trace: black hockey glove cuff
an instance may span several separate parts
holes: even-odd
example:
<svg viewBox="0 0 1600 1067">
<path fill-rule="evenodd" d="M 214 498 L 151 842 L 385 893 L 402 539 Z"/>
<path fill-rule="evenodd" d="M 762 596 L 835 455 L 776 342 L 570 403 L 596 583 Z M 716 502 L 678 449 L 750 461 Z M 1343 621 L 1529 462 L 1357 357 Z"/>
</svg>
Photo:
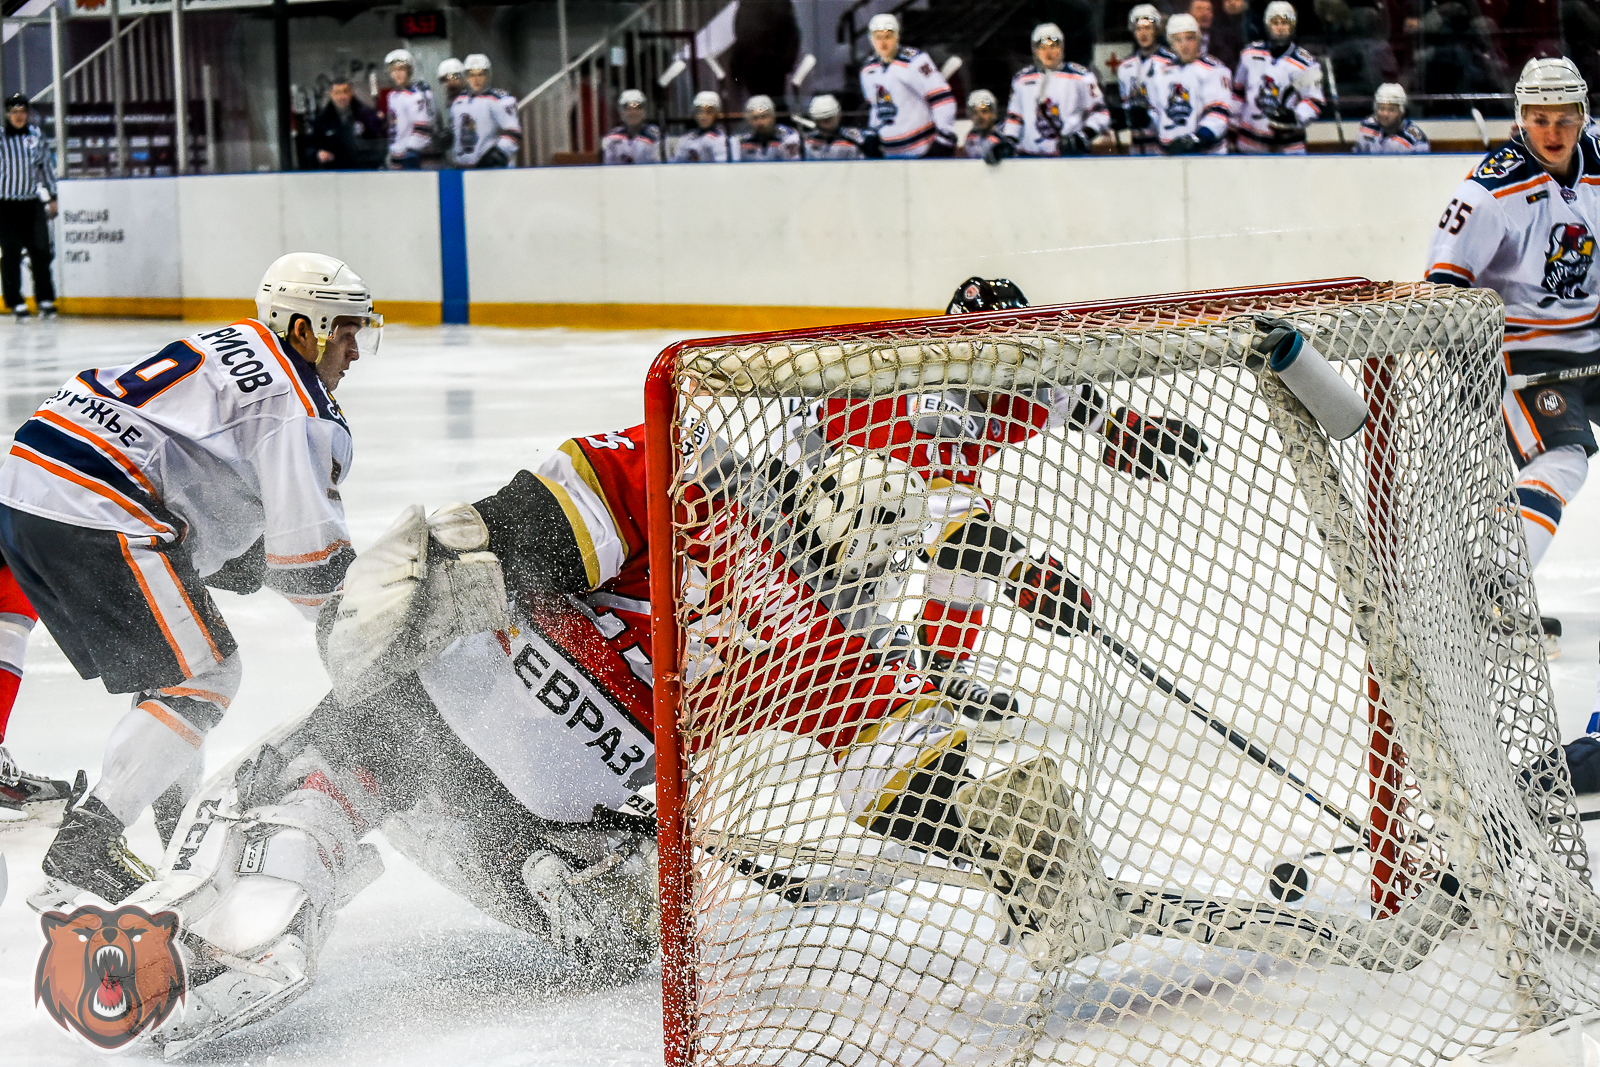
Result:
<svg viewBox="0 0 1600 1067">
<path fill-rule="evenodd" d="M 1105 464 L 1122 473 L 1130 473 L 1139 478 L 1169 479 L 1169 469 L 1160 456 L 1172 456 L 1190 467 L 1209 450 L 1198 428 L 1179 418 L 1147 418 L 1125 407 L 1106 421 L 1103 432 L 1107 443 L 1102 457 Z"/>
<path fill-rule="evenodd" d="M 1125 124 L 1129 130 L 1143 130 L 1149 127 L 1151 120 L 1151 113 L 1148 108 L 1140 105 L 1132 105 L 1124 109 Z"/>
<path fill-rule="evenodd" d="M 1191 154 L 1200 150 L 1202 144 L 1196 136 L 1186 134 L 1175 138 L 1163 145 L 1164 151 L 1170 155 L 1182 155 Z"/>
<path fill-rule="evenodd" d="M 934 556 L 935 565 L 942 569 L 1001 579 L 1015 565 L 1015 561 L 1026 552 L 1026 543 L 987 516 L 978 516 L 964 522 L 937 546 Z"/>
<path fill-rule="evenodd" d="M 1077 156 L 1089 154 L 1091 150 L 1091 139 L 1082 132 L 1073 132 L 1063 136 L 1059 143 L 1059 153 L 1063 156 Z"/>
<path fill-rule="evenodd" d="M 877 132 L 871 129 L 861 130 L 859 145 L 858 146 L 864 157 L 870 159 L 883 159 L 881 140 Z"/>
<path fill-rule="evenodd" d="M 1036 627 L 1064 636 L 1089 629 L 1093 624 L 1092 615 L 1093 602 L 1090 594 L 1058 558 L 1046 551 L 1038 559 L 1025 559 L 1012 581 L 1002 585 L 1002 592 L 1016 604 L 1018 609 L 1032 616 Z"/>
<path fill-rule="evenodd" d="M 991 166 L 999 165 L 1004 159 L 1008 158 L 1014 154 L 1014 146 L 1003 137 L 997 137 L 987 148 L 984 155 L 984 162 Z"/>
</svg>

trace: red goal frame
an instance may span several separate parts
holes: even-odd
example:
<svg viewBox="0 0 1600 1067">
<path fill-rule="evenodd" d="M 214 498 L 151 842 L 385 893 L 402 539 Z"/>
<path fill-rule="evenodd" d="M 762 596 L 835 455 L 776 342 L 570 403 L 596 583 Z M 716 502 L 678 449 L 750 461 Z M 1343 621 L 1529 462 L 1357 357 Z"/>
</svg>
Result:
<svg viewBox="0 0 1600 1067">
<path fill-rule="evenodd" d="M 663 1022 L 666 1067 L 689 1067 L 693 1062 L 691 1011 L 695 992 L 695 965 L 690 926 L 691 862 L 678 709 L 681 697 L 679 628 L 674 603 L 679 581 L 670 500 L 678 442 L 675 379 L 681 356 L 696 349 L 814 339 L 858 339 L 915 329 L 924 335 L 956 335 L 975 324 L 1026 323 L 1165 304 L 1333 292 L 1373 285 L 1368 278 L 1351 276 L 1277 285 L 1199 290 L 955 316 L 944 315 L 692 339 L 673 344 L 659 354 L 647 375 L 645 387 L 649 558 L 651 603 L 656 790 L 660 871 Z M 1369 719 L 1373 730 L 1369 758 L 1370 836 L 1374 857 L 1373 903 L 1380 913 L 1399 904 L 1395 886 L 1386 881 L 1381 887 L 1375 875 L 1397 871 L 1401 837 L 1394 830 L 1400 815 L 1399 783 L 1405 756 L 1392 737 L 1392 721 L 1380 704 L 1375 680 L 1368 688 Z M 1388 439 L 1382 427 L 1368 428 L 1370 479 L 1386 478 L 1387 465 L 1375 461 Z M 1371 400 L 1380 400 L 1386 383 L 1386 368 L 1370 365 L 1362 370 Z M 1369 513 L 1369 535 L 1382 544 L 1387 517 Z"/>
</svg>

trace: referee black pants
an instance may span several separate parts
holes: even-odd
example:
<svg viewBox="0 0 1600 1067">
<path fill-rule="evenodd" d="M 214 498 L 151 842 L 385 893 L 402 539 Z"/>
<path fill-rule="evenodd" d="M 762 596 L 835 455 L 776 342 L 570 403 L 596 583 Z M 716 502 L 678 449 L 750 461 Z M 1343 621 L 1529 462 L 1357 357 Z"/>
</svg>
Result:
<svg viewBox="0 0 1600 1067">
<path fill-rule="evenodd" d="M 55 295 L 51 273 L 52 254 L 49 227 L 43 202 L 35 198 L 17 200 L 9 199 L 0 200 L 0 292 L 8 309 L 23 303 L 21 287 L 21 256 L 25 249 L 30 261 L 36 300 L 54 302 Z"/>
</svg>

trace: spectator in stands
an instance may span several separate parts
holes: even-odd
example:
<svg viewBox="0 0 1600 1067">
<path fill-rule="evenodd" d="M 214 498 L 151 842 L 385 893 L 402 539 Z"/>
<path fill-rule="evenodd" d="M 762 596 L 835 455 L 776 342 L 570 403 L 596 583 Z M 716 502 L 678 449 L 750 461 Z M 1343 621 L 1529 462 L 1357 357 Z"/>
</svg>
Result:
<svg viewBox="0 0 1600 1067">
<path fill-rule="evenodd" d="M 953 156 L 956 141 L 954 127 L 956 109 L 954 93 L 929 55 L 915 49 L 900 47 L 898 18 L 891 14 L 877 14 L 869 22 L 869 34 L 876 54 L 863 65 L 860 74 L 861 92 L 870 109 L 869 127 L 880 143 L 883 155 L 890 158 L 918 158 L 926 156 Z"/>
<path fill-rule="evenodd" d="M 1240 153 L 1302 154 L 1306 153 L 1306 125 L 1321 116 L 1326 105 L 1323 87 L 1323 69 L 1318 59 L 1296 43 L 1297 11 L 1287 0 L 1271 0 L 1264 11 L 1268 34 L 1264 40 L 1253 43 L 1243 51 L 1234 77 L 1236 146 Z"/>
<path fill-rule="evenodd" d="M 1389 20 L 1387 7 L 1348 7 L 1343 0 L 1315 0 L 1316 11 L 1321 18 L 1331 41 L 1326 54 L 1339 91 L 1344 96 L 1371 95 L 1382 84 L 1398 81 L 1400 66 L 1388 37 Z"/>
<path fill-rule="evenodd" d="M 1405 36 L 1420 41 L 1410 79 L 1414 88 L 1428 94 L 1455 94 L 1498 93 L 1506 91 L 1509 79 L 1491 58 L 1492 45 L 1482 35 L 1483 21 L 1476 14 L 1476 7 L 1458 0 L 1444 0 L 1436 3 L 1424 1 L 1422 14 L 1405 18 L 1402 29 Z"/>
<path fill-rule="evenodd" d="M 1190 0 L 1188 12 L 1196 21 L 1200 28 L 1201 40 L 1201 55 L 1213 55 L 1211 48 L 1211 36 L 1215 21 L 1215 11 L 1213 0 Z"/>
<path fill-rule="evenodd" d="M 338 78 L 330 87 L 327 102 L 313 123 L 312 142 L 318 168 L 334 170 L 368 170 L 382 167 L 385 154 L 384 127 L 376 112 L 355 97 L 350 79 Z"/>
<path fill-rule="evenodd" d="M 1244 48 L 1254 41 L 1263 39 L 1266 34 L 1265 27 L 1252 7 L 1250 0 L 1222 0 L 1222 13 L 1213 18 L 1210 31 L 1209 52 L 1231 71 L 1237 68 L 1240 55 Z"/>
<path fill-rule="evenodd" d="M 1111 119 L 1096 78 L 1086 67 L 1063 61 L 1064 34 L 1054 23 L 1045 23 L 1034 28 L 1031 37 L 1035 62 L 1019 71 L 1013 80 L 1002 136 L 1023 156 L 1071 156 L 1087 154 L 1093 141 L 1109 129 Z"/>
<path fill-rule="evenodd" d="M 433 95 L 427 83 L 414 77 L 415 60 L 407 49 L 395 49 L 387 55 L 385 61 L 391 79 L 395 87 L 387 97 L 389 140 L 387 163 L 391 169 L 420 169 L 422 153 L 431 147 L 433 130 L 438 119 Z"/>
<path fill-rule="evenodd" d="M 794 128 L 778 123 L 774 103 L 771 97 L 764 95 L 755 95 L 746 100 L 745 115 L 749 130 L 738 138 L 738 162 L 770 161 L 793 161 L 802 159 L 802 147 L 800 135 Z"/>
<path fill-rule="evenodd" d="M 972 92 L 967 99 L 967 113 L 971 126 L 958 154 L 965 158 L 980 159 L 995 165 L 1009 153 L 1009 145 L 1000 135 L 998 127 L 1000 118 L 997 98 L 989 90 L 981 89 Z"/>
<path fill-rule="evenodd" d="M 858 128 L 842 126 L 842 108 L 837 98 L 830 94 L 822 94 L 813 98 L 809 107 L 809 116 L 814 127 L 803 139 L 804 158 L 808 160 L 856 160 L 866 158 L 867 147 L 876 148 L 876 142 L 870 139 Z"/>
<path fill-rule="evenodd" d="M 1125 124 L 1130 133 L 1130 155 L 1161 155 L 1161 151 L 1153 106 L 1149 90 L 1157 69 L 1176 58 L 1173 52 L 1162 43 L 1163 17 L 1159 9 L 1149 3 L 1141 3 L 1130 10 L 1128 17 L 1129 27 L 1135 41 L 1135 52 L 1119 63 L 1116 70 Z"/>
<path fill-rule="evenodd" d="M 502 168 L 514 166 L 521 141 L 521 131 L 515 98 L 503 90 L 490 87 L 491 62 L 487 56 L 481 53 L 469 55 L 463 62 L 468 88 L 456 98 L 451 108 L 451 119 L 454 136 L 453 157 L 456 166 L 466 168 Z"/>
<path fill-rule="evenodd" d="M 1412 154 L 1430 152 L 1430 146 L 1426 134 L 1406 116 L 1407 98 L 1403 87 L 1398 84 L 1382 84 L 1374 95 L 1374 114 L 1361 123 L 1357 139 L 1351 150 L 1357 153 L 1370 154 Z"/>
<path fill-rule="evenodd" d="M 622 91 L 618 98 L 618 106 L 622 124 L 612 129 L 602 141 L 602 164 L 637 164 L 658 163 L 663 161 L 663 137 L 658 126 L 646 123 L 646 99 L 643 93 L 635 88 Z"/>
<path fill-rule="evenodd" d="M 707 90 L 697 94 L 692 101 L 692 113 L 695 126 L 680 138 L 671 162 L 677 163 L 737 161 L 737 145 L 727 132 L 719 120 L 721 116 L 721 98 L 719 92 Z"/>
</svg>

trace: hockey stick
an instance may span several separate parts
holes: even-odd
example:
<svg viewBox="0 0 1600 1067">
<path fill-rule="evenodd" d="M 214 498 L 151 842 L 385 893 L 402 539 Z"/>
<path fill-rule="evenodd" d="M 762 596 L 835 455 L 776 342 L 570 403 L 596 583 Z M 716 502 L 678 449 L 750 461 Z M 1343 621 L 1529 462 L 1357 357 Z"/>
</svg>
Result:
<svg viewBox="0 0 1600 1067">
<path fill-rule="evenodd" d="M 1584 366 L 1524 375 L 1517 374 L 1507 375 L 1506 386 L 1509 391 L 1517 392 L 1530 387 L 1556 383 L 1600 375 L 1600 363 Z"/>
<path fill-rule="evenodd" d="M 1486 149 L 1490 146 L 1491 139 L 1487 124 L 1481 111 L 1476 108 L 1471 108 L 1470 113 L 1477 127 L 1482 142 L 1482 146 Z"/>
<path fill-rule="evenodd" d="M 1329 95 L 1334 117 L 1338 139 L 1342 146 L 1347 143 L 1342 124 L 1339 96 L 1331 59 L 1325 56 L 1323 60 L 1323 65 L 1328 81 Z"/>
</svg>

